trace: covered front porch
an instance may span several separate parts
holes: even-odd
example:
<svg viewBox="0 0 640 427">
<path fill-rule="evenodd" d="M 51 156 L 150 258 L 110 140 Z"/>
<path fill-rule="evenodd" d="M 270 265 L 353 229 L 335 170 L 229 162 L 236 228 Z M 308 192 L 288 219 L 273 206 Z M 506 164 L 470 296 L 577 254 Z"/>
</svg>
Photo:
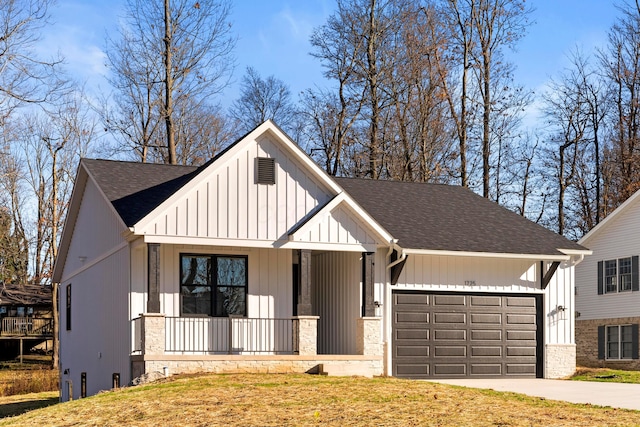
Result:
<svg viewBox="0 0 640 427">
<path fill-rule="evenodd" d="M 271 248 L 257 248 L 233 249 L 233 256 L 246 259 L 247 294 L 245 315 L 231 314 L 227 316 L 196 315 L 185 313 L 186 303 L 195 299 L 184 292 L 195 288 L 183 286 L 184 277 L 192 276 L 184 268 L 177 276 L 164 270 L 163 263 L 175 266 L 185 259 L 185 254 L 223 254 L 229 251 L 220 248 L 184 247 L 177 245 L 152 245 L 146 245 L 149 273 L 146 311 L 131 320 L 131 347 L 132 379 L 149 372 L 165 372 L 165 367 L 170 373 L 200 371 L 223 372 L 288 372 L 345 373 L 372 376 L 384 373 L 381 318 L 376 316 L 376 299 L 374 263 L 375 252 L 366 252 Z M 161 278 L 176 276 L 174 284 L 164 283 Z M 157 312 L 150 312 L 149 308 L 157 308 Z"/>
</svg>

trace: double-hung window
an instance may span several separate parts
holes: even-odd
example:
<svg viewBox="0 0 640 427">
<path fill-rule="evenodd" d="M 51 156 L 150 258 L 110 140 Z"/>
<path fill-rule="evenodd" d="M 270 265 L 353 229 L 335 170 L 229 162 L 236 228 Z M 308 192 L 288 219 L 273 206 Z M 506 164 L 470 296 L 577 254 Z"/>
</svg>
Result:
<svg viewBox="0 0 640 427">
<path fill-rule="evenodd" d="M 605 294 L 640 290 L 639 283 L 639 267 L 638 256 L 622 258 L 602 261 L 598 262 L 598 294 Z"/>
<path fill-rule="evenodd" d="M 626 325 L 604 325 L 598 326 L 598 359 L 619 360 L 639 359 L 639 328 L 638 324 L 628 324 Z"/>
<path fill-rule="evenodd" d="M 180 277 L 181 311 L 183 315 L 204 315 L 217 317 L 240 316 L 246 316 L 247 276 L 247 256 L 183 254 L 180 257 Z"/>
</svg>

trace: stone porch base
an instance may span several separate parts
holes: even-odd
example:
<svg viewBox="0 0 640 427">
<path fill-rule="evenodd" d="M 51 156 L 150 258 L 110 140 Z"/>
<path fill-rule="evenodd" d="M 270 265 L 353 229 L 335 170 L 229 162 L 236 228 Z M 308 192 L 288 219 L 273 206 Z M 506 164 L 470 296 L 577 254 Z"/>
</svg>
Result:
<svg viewBox="0 0 640 427">
<path fill-rule="evenodd" d="M 132 379 L 154 372 L 163 373 L 165 366 L 170 374 L 203 372 L 218 373 L 320 373 L 321 365 L 327 370 L 334 366 L 338 367 L 342 375 L 377 376 L 383 375 L 383 356 L 349 355 L 313 355 L 309 356 L 275 355 L 256 355 L 252 356 L 238 355 L 166 355 L 131 355 Z"/>
</svg>

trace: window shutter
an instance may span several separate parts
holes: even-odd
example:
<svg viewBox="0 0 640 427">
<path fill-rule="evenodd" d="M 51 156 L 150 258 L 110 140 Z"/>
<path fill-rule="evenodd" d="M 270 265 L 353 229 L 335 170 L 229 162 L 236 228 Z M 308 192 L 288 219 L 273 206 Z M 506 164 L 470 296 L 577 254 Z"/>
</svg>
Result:
<svg viewBox="0 0 640 427">
<path fill-rule="evenodd" d="M 638 359 L 640 358 L 639 353 L 639 325 L 637 324 L 632 324 L 632 359 Z"/>
<path fill-rule="evenodd" d="M 632 259 L 632 291 L 636 291 L 640 290 L 639 281 L 639 257 L 637 256 L 633 256 Z"/>
<path fill-rule="evenodd" d="M 598 326 L 598 359 L 605 359 L 605 326 Z"/>
<path fill-rule="evenodd" d="M 597 289 L 598 294 L 600 295 L 604 293 L 603 278 L 603 261 L 599 261 L 597 265 L 597 273 L 598 271 L 597 284 L 598 288 Z"/>
</svg>

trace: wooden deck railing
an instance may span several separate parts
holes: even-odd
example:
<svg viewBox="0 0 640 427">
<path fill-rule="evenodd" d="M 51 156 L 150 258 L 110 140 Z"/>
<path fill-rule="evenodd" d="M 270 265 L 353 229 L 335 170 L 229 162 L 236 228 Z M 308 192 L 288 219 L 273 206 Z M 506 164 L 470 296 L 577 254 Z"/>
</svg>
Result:
<svg viewBox="0 0 640 427">
<path fill-rule="evenodd" d="M 14 317 L 4 317 L 0 325 L 0 336 L 53 336 L 53 319 L 49 318 Z"/>
</svg>

